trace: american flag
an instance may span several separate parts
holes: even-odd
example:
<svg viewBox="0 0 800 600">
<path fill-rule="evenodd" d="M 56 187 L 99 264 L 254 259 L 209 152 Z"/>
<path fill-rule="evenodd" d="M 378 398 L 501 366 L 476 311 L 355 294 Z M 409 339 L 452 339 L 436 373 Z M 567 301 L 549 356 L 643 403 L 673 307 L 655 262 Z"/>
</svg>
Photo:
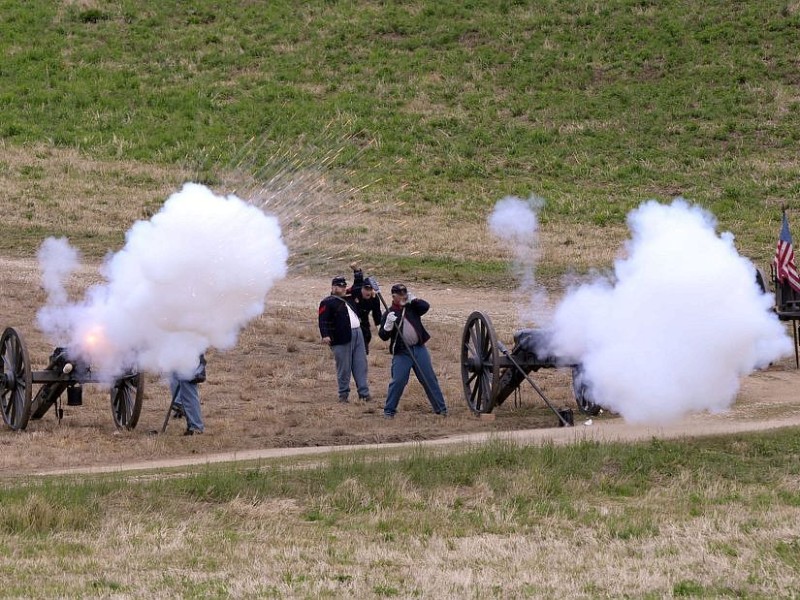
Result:
<svg viewBox="0 0 800 600">
<path fill-rule="evenodd" d="M 793 246 L 787 218 L 785 210 L 783 216 L 782 228 L 777 246 L 774 262 L 777 281 L 782 283 L 786 281 L 795 291 L 800 292 L 800 276 L 795 266 Z"/>
</svg>

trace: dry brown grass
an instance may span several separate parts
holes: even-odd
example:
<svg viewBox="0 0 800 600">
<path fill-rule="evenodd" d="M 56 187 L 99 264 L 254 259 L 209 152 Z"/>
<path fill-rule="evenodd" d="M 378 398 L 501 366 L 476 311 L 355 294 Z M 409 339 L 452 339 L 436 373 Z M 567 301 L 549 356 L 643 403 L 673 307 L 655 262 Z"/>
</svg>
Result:
<svg viewBox="0 0 800 600">
<path fill-rule="evenodd" d="M 23 227 L 33 225 L 70 237 L 79 247 L 85 235 L 115 235 L 120 241 L 125 230 L 137 219 L 148 218 L 158 210 L 163 202 L 187 177 L 186 173 L 174 168 L 170 169 L 127 161 L 100 161 L 88 159 L 75 150 L 39 145 L 29 148 L 19 148 L 0 142 L 3 167 L 0 171 L 0 183 L 4 191 L 3 209 L 5 225 Z"/>
<path fill-rule="evenodd" d="M 221 172 L 218 193 L 235 193 L 278 215 L 290 253 L 293 272 L 311 274 L 346 272 L 346 266 L 354 257 L 366 260 L 373 254 L 413 257 L 442 256 L 457 259 L 506 263 L 512 258 L 509 250 L 486 230 L 486 215 L 465 207 L 431 207 L 424 215 L 388 198 L 373 198 L 367 202 L 363 193 L 340 186 L 317 166 L 292 171 L 289 167 L 271 176 L 269 185 L 242 171 Z M 4 190 L 4 227 L 9 232 L 33 227 L 70 238 L 71 243 L 91 256 L 99 257 L 122 246 L 124 233 L 136 220 L 149 218 L 158 211 L 167 197 L 196 175 L 188 171 L 132 162 L 90 160 L 75 150 L 40 145 L 30 148 L 11 147 L 1 143 L 0 184 Z M 626 233 L 623 228 L 552 224 L 541 230 L 542 264 L 547 267 L 546 283 L 555 284 L 551 273 L 609 267 Z M 27 241 L 22 255 L 30 256 L 42 240 L 35 238 Z"/>
<path fill-rule="evenodd" d="M 255 501 L 238 498 L 215 506 L 173 504 L 168 514 L 143 514 L 126 494 L 112 499 L 99 526 L 91 531 L 71 531 L 50 536 L 48 553 L 29 552 L 13 558 L 15 578 L 22 582 L 42 581 L 45 596 L 55 595 L 55 589 L 95 593 L 116 591 L 114 597 L 176 597 L 182 594 L 229 597 L 424 597 L 445 599 L 471 597 L 536 598 L 665 597 L 688 581 L 703 590 L 751 590 L 755 597 L 791 597 L 796 585 L 796 572 L 763 552 L 780 540 L 796 540 L 796 509 L 778 506 L 760 516 L 756 527 L 751 512 L 728 505 L 693 518 L 673 520 L 671 512 L 663 508 L 683 501 L 685 483 L 678 478 L 637 501 L 636 513 L 642 515 L 651 531 L 630 539 L 611 534 L 604 524 L 597 527 L 557 516 L 537 519 L 518 533 L 505 531 L 506 512 L 489 496 L 478 499 L 483 515 L 495 515 L 496 528 L 505 533 L 486 531 L 455 535 L 441 531 L 419 536 L 415 532 L 365 535 L 401 515 L 379 509 L 353 512 L 353 516 L 332 528 L 304 519 L 305 508 L 293 500 L 275 499 Z M 606 515 L 618 513 L 622 523 L 633 522 L 623 501 L 618 505 L 584 507 Z M 358 481 L 345 482 L 340 493 L 356 505 L 360 494 Z M 403 505 L 412 506 L 420 499 L 412 485 L 403 488 Z M 57 578 L 51 576 L 54 555 L 60 556 Z M 448 511 L 431 505 L 429 515 L 446 515 Z"/>
</svg>

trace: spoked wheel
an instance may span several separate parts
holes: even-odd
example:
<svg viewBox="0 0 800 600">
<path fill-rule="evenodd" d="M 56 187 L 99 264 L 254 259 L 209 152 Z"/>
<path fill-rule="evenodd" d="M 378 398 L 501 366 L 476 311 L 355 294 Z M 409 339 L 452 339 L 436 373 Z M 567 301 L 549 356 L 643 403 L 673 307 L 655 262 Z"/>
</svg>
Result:
<svg viewBox="0 0 800 600">
<path fill-rule="evenodd" d="M 133 430 L 137 424 L 140 416 L 142 404 L 144 381 L 144 376 L 140 373 L 118 379 L 111 389 L 111 406 L 114 423 L 118 429 Z"/>
<path fill-rule="evenodd" d="M 602 407 L 592 400 L 590 388 L 584 378 L 582 366 L 578 365 L 572 368 L 572 375 L 573 391 L 578 408 L 581 412 L 590 416 L 595 416 L 599 414 Z"/>
<path fill-rule="evenodd" d="M 15 329 L 10 327 L 5 329 L 0 340 L 0 353 L 2 360 L 0 367 L 0 408 L 5 423 L 15 430 L 24 430 L 30 418 L 32 403 L 32 375 L 27 348 L 22 338 Z"/>
<path fill-rule="evenodd" d="M 479 311 L 475 311 L 469 317 L 465 325 L 462 339 L 461 354 L 461 367 L 465 398 L 470 409 L 476 413 L 489 413 L 493 409 L 496 396 L 497 383 L 499 379 L 499 362 L 498 345 L 495 332 L 491 321 L 487 315 Z"/>
</svg>

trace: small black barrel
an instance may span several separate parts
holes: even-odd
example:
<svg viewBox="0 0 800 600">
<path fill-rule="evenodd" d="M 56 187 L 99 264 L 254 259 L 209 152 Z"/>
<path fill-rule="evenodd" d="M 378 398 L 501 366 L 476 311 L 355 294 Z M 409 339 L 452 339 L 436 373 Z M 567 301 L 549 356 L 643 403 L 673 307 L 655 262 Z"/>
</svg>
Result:
<svg viewBox="0 0 800 600">
<path fill-rule="evenodd" d="M 67 388 L 67 406 L 82 406 L 82 387 L 79 385 L 75 385 Z"/>
</svg>

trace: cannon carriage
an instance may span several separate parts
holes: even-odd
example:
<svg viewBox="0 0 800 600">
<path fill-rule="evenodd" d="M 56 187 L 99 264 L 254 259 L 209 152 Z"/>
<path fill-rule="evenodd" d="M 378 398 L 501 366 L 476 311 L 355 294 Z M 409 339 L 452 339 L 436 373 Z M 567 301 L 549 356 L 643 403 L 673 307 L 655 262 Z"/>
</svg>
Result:
<svg viewBox="0 0 800 600">
<path fill-rule="evenodd" d="M 476 414 L 489 413 L 497 406 L 501 405 L 524 381 L 528 382 L 545 402 L 556 414 L 563 425 L 569 425 L 562 411 L 556 410 L 529 374 L 544 368 L 569 368 L 572 372 L 572 387 L 577 406 L 580 411 L 591 416 L 598 415 L 602 408 L 591 398 L 591 390 L 584 380 L 582 366 L 578 364 L 566 364 L 547 354 L 547 332 L 539 329 L 521 329 L 514 334 L 514 348 L 510 352 L 497 337 L 492 321 L 485 312 L 475 311 L 467 319 L 463 332 L 460 358 L 464 395 L 469 408 Z"/>
<path fill-rule="evenodd" d="M 51 355 L 47 367 L 40 371 L 32 371 L 26 343 L 16 329 L 9 327 L 4 330 L 0 339 L 0 411 L 6 424 L 13 430 L 25 430 L 30 419 L 40 419 L 54 406 L 56 417 L 59 421 L 64 416 L 60 398 L 66 390 L 68 407 L 82 405 L 82 389 L 85 384 L 103 384 L 93 374 L 90 366 L 77 357 L 70 356 L 69 348 L 57 347 Z M 115 426 L 119 429 L 134 430 L 140 416 L 144 386 L 144 376 L 137 372 L 129 372 L 115 379 L 110 388 L 111 411 Z M 34 397 L 33 386 L 37 384 L 41 385 Z"/>
</svg>

